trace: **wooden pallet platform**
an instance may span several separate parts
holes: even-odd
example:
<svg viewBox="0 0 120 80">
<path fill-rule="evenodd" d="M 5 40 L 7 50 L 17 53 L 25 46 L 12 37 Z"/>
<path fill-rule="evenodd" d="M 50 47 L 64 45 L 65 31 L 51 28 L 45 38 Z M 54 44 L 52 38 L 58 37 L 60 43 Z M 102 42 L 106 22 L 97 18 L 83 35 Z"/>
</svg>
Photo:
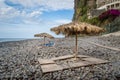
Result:
<svg viewBox="0 0 120 80">
<path fill-rule="evenodd" d="M 106 63 L 108 63 L 108 61 L 107 60 L 103 60 L 101 59 L 95 58 L 88 56 L 82 55 L 78 55 L 78 58 L 81 60 L 76 61 L 72 60 L 74 61 L 72 63 L 68 61 L 71 60 L 75 57 L 72 55 L 65 55 L 67 56 L 62 56 L 50 59 L 38 59 L 38 60 L 41 65 L 41 66 L 43 73 L 48 73 L 52 72 L 59 71 L 71 68 L 76 68 L 89 66 L 94 65 Z M 59 64 L 55 61 L 59 60 L 58 61 L 66 62 L 66 64 L 65 65 Z"/>
</svg>

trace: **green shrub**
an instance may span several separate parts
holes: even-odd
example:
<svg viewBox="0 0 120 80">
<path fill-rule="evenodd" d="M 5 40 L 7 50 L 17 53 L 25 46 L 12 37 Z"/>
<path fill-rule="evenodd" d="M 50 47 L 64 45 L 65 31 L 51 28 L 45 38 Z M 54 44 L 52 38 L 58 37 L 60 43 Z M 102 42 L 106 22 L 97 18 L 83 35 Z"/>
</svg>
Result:
<svg viewBox="0 0 120 80">
<path fill-rule="evenodd" d="M 98 17 L 94 17 L 95 18 L 87 19 L 86 23 L 87 22 L 91 24 L 96 25 L 98 26 L 100 23 L 100 21 Z"/>
<path fill-rule="evenodd" d="M 110 23 L 105 26 L 106 32 L 106 33 L 117 32 L 115 31 L 120 31 L 120 17 L 118 17 L 111 23 Z"/>
</svg>

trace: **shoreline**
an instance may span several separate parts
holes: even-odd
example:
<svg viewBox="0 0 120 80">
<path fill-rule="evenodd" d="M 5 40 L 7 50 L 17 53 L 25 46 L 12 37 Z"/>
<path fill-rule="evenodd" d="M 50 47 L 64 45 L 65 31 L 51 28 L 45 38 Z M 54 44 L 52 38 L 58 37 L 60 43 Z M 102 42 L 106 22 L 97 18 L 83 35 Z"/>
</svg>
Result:
<svg viewBox="0 0 120 80">
<path fill-rule="evenodd" d="M 11 42 L 24 40 L 31 39 L 33 38 L 0 38 L 0 42 Z"/>
</svg>

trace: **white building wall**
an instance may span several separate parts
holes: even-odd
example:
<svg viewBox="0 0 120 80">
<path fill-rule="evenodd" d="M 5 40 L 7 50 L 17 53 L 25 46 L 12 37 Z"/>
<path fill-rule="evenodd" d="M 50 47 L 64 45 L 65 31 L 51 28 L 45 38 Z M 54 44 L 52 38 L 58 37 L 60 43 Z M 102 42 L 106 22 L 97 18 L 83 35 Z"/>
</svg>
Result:
<svg viewBox="0 0 120 80">
<path fill-rule="evenodd" d="M 120 0 L 97 0 L 97 3 L 96 3 L 98 7 L 97 9 L 99 10 L 102 9 L 107 9 L 105 10 L 112 9 L 120 9 Z"/>
</svg>

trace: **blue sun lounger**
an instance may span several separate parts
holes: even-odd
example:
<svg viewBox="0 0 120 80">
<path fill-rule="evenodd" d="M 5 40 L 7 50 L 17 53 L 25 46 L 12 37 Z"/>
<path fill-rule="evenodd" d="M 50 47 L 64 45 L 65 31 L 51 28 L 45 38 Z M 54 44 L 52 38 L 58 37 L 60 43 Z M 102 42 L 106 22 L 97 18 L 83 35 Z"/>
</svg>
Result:
<svg viewBox="0 0 120 80">
<path fill-rule="evenodd" d="M 46 44 L 43 44 L 48 47 L 54 46 L 56 44 L 54 42 L 50 42 Z"/>
</svg>

